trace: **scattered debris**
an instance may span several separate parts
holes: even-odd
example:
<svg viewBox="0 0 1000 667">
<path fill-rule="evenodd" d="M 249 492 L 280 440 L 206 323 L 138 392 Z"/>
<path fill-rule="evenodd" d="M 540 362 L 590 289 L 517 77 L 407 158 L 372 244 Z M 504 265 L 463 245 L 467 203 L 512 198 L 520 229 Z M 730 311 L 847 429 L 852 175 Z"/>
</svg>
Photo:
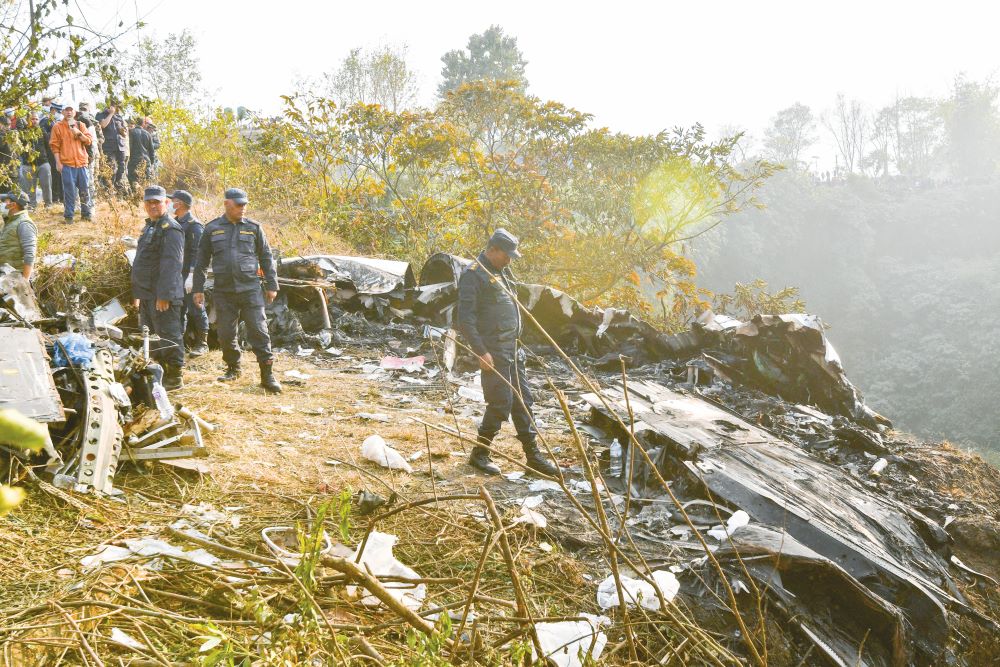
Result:
<svg viewBox="0 0 1000 667">
<path fill-rule="evenodd" d="M 708 532 L 712 537 L 746 545 L 749 519 L 764 525 L 753 536 L 772 529 L 785 530 L 808 562 L 830 561 L 842 583 L 829 589 L 822 602 L 856 610 L 857 594 L 873 600 L 896 621 L 886 626 L 893 631 L 865 637 L 867 626 L 858 626 L 859 635 L 850 635 L 845 656 L 855 655 L 862 645 L 866 655 L 914 649 L 931 658 L 942 652 L 948 628 L 946 608 L 966 609 L 966 603 L 952 582 L 946 564 L 921 535 L 933 522 L 911 509 L 873 491 L 838 468 L 822 462 L 791 443 L 701 397 L 670 389 L 650 381 L 633 381 L 628 383 L 629 405 L 635 417 L 635 436 L 650 459 L 626 446 L 623 483 L 631 478 L 633 493 L 654 498 L 662 493 L 659 479 L 681 480 L 690 489 L 701 487 L 712 497 L 741 509 L 731 516 L 724 531 L 721 526 Z M 622 442 L 631 443 L 629 433 L 613 420 L 600 397 L 590 393 L 583 397 L 591 406 L 595 424 L 614 433 Z M 628 414 L 622 384 L 604 391 L 604 398 L 621 414 Z M 770 540 L 777 555 L 790 565 L 785 542 Z M 832 639 L 822 632 L 815 642 L 830 647 Z"/>
<path fill-rule="evenodd" d="M 600 628 L 612 625 L 608 617 L 581 613 L 579 621 L 565 621 L 550 623 L 536 623 L 534 627 L 545 661 L 558 667 L 583 667 L 588 664 L 596 664 L 607 643 L 607 636 Z M 537 652 L 533 649 L 533 661 L 538 660 Z"/>
<path fill-rule="evenodd" d="M 652 571 L 650 577 L 654 583 L 621 575 L 619 578 L 626 605 L 632 607 L 639 605 L 651 611 L 658 611 L 661 607 L 660 595 L 665 602 L 670 603 L 676 596 L 680 589 L 680 584 L 675 574 L 665 570 Z M 599 584 L 597 592 L 597 603 L 602 610 L 620 606 L 616 581 L 614 576 L 610 576 Z"/>
<path fill-rule="evenodd" d="M 409 463 L 400 452 L 389 446 L 382 437 L 376 434 L 366 438 L 362 444 L 361 453 L 362 457 L 378 464 L 383 467 L 396 470 L 402 470 L 411 474 L 413 470 Z"/>
<path fill-rule="evenodd" d="M 394 580 L 383 582 L 383 586 L 389 593 L 406 607 L 412 610 L 420 610 L 427 593 L 426 583 L 406 583 L 406 579 L 420 579 L 419 574 L 396 559 L 393 554 L 393 547 L 399 539 L 395 536 L 377 531 L 373 531 L 367 536 L 367 540 L 356 549 L 352 559 L 360 567 L 375 577 L 386 577 Z M 361 597 L 361 603 L 366 606 L 377 606 L 382 603 L 372 594 Z M 347 596 L 354 598 L 359 595 L 357 586 L 347 586 Z"/>
<path fill-rule="evenodd" d="M 261 531 L 261 537 L 268 549 L 283 562 L 290 567 L 298 566 L 303 557 L 300 547 L 299 531 L 292 526 L 267 527 Z M 334 549 L 334 545 L 324 530 L 322 536 L 323 547 L 317 551 L 321 555 L 332 553 Z"/>
<path fill-rule="evenodd" d="M 417 372 L 423 368 L 425 360 L 424 356 L 419 356 L 407 358 L 403 358 L 390 356 L 382 357 L 380 364 L 381 369 L 394 370 L 402 370 L 408 372 Z"/>
</svg>

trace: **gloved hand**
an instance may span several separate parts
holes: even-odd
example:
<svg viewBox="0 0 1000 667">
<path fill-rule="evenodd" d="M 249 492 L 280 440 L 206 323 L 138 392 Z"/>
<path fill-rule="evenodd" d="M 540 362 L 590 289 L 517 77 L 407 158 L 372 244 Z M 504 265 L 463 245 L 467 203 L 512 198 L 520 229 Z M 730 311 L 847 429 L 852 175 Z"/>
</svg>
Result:
<svg viewBox="0 0 1000 667">
<path fill-rule="evenodd" d="M 189 274 L 185 281 L 184 286 L 185 293 L 191 293 L 193 288 L 193 274 Z"/>
</svg>

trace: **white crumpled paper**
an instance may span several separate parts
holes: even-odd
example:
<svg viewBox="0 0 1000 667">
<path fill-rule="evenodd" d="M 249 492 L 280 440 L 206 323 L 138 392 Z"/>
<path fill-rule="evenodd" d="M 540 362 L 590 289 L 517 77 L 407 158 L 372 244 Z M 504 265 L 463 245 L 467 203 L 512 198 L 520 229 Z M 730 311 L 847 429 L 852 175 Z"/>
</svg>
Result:
<svg viewBox="0 0 1000 667">
<path fill-rule="evenodd" d="M 660 607 L 660 601 L 652 584 L 640 579 L 634 579 L 621 574 L 620 579 L 627 606 L 633 607 L 637 604 L 651 611 L 658 611 Z M 653 572 L 651 576 L 666 602 L 671 602 L 678 593 L 680 584 L 673 572 L 663 570 Z M 619 601 L 614 576 L 610 576 L 599 584 L 597 595 L 597 603 L 603 609 L 619 606 Z"/>
<path fill-rule="evenodd" d="M 743 510 L 736 510 L 727 521 L 725 527 L 719 525 L 707 531 L 707 534 L 717 540 L 722 541 L 727 539 L 727 534 L 732 535 L 740 528 L 747 526 L 750 520 L 749 515 Z"/>
<path fill-rule="evenodd" d="M 388 445 L 380 435 L 372 435 L 365 439 L 362 445 L 361 453 L 364 458 L 385 467 L 412 473 L 412 468 L 401 453 Z"/>
<path fill-rule="evenodd" d="M 547 527 L 547 520 L 545 516 L 531 508 L 522 506 L 520 511 L 520 515 L 512 521 L 513 524 L 517 524 L 521 523 L 534 526 L 538 528 L 543 529 Z"/>
<path fill-rule="evenodd" d="M 391 551 L 398 540 L 397 536 L 389 534 L 373 531 L 369 536 L 359 561 L 357 548 L 351 558 L 363 570 L 378 578 L 388 576 L 415 579 L 421 577 L 418 573 L 396 559 Z M 385 589 L 405 606 L 415 611 L 421 607 L 426 596 L 426 585 L 393 581 L 395 582 L 381 582 Z M 361 600 L 362 605 L 374 607 L 382 603 L 373 595 L 366 595 Z M 359 586 L 347 586 L 346 591 L 351 598 L 359 595 Z"/>
<path fill-rule="evenodd" d="M 596 663 L 607 643 L 607 635 L 599 629 L 612 623 L 606 616 L 598 616 L 582 613 L 578 615 L 588 620 L 547 623 L 537 623 L 534 628 L 546 660 L 557 667 L 581 667 L 585 664 Z M 538 660 L 537 652 L 532 647 L 533 663 Z"/>
<path fill-rule="evenodd" d="M 85 569 L 91 569 L 109 562 L 115 562 L 137 557 L 167 556 L 190 561 L 198 564 L 212 566 L 220 560 L 203 549 L 196 549 L 188 551 L 157 538 L 149 537 L 125 539 L 125 547 L 106 545 L 99 552 L 83 558 L 80 562 Z"/>
</svg>

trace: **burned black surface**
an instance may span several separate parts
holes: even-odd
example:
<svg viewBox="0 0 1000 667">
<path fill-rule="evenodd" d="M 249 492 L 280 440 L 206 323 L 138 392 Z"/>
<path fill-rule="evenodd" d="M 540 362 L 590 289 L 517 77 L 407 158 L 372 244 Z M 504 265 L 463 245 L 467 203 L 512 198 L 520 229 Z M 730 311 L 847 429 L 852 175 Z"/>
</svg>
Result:
<svg viewBox="0 0 1000 667">
<path fill-rule="evenodd" d="M 635 437 L 649 454 L 660 476 L 675 481 L 686 471 L 689 490 L 701 486 L 703 495 L 748 512 L 753 522 L 782 531 L 838 568 L 853 584 L 843 591 L 853 594 L 860 585 L 886 609 L 899 608 L 907 622 L 872 637 L 891 655 L 898 656 L 897 639 L 904 638 L 906 653 L 933 659 L 941 655 L 948 637 L 947 607 L 965 607 L 943 560 L 922 535 L 930 520 L 914 521 L 913 510 L 859 483 L 855 478 L 772 433 L 693 394 L 682 393 L 646 380 L 629 382 L 629 405 L 635 417 Z M 654 472 L 641 455 L 627 446 L 621 474 L 626 477 L 631 465 L 633 492 L 653 497 L 662 493 Z M 595 394 L 583 396 L 592 407 L 596 423 L 612 431 L 624 444 L 629 442 L 628 432 L 620 427 Z M 617 415 L 629 415 L 622 385 L 603 392 Z M 846 665 L 864 642 L 864 633 L 852 637 L 851 649 L 838 651 Z M 840 598 L 837 587 L 830 586 L 831 602 L 849 608 L 852 601 Z M 879 628 L 863 627 L 865 633 Z"/>
</svg>

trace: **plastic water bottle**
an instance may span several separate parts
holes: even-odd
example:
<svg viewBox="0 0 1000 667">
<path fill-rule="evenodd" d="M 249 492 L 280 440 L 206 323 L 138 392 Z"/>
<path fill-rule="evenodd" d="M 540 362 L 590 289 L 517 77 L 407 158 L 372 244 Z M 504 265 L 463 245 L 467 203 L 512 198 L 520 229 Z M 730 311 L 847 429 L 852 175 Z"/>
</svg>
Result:
<svg viewBox="0 0 1000 667">
<path fill-rule="evenodd" d="M 609 468 L 609 472 L 611 476 L 616 477 L 620 476 L 622 465 L 622 448 L 618 440 L 614 439 L 610 445 L 609 454 L 610 461 Z"/>
<path fill-rule="evenodd" d="M 165 388 L 158 382 L 153 382 L 151 393 L 162 420 L 169 421 L 173 419 L 174 413 L 174 409 L 168 398 Z"/>
</svg>

